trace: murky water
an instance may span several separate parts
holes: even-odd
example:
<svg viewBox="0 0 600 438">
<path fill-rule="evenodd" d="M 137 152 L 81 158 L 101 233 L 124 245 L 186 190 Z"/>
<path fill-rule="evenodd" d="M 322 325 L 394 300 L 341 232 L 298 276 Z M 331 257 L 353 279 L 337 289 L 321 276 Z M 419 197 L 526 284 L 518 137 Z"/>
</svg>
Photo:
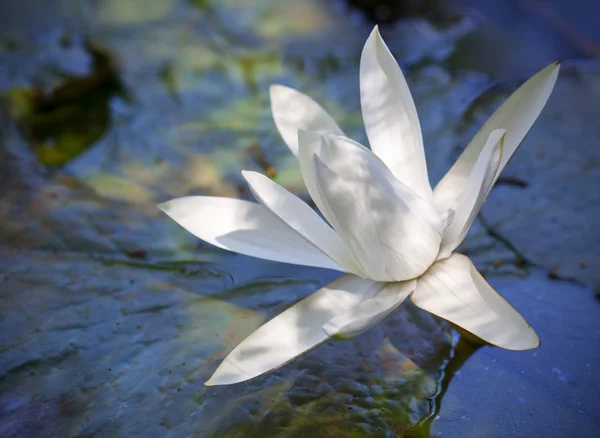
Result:
<svg viewBox="0 0 600 438">
<path fill-rule="evenodd" d="M 179 195 L 200 194 L 252 198 L 240 175 L 241 168 L 269 172 L 279 182 L 306 199 L 297 165 L 276 131 L 269 112 L 268 86 L 276 82 L 299 88 L 322 103 L 354 139 L 365 140 L 359 108 L 358 67 L 361 48 L 372 26 L 361 9 L 341 2 L 295 1 L 57 0 L 43 8 L 31 0 L 3 4 L 0 20 L 0 139 L 0 436 L 332 436 L 593 436 L 600 423 L 596 415 L 600 397 L 594 365 L 600 360 L 598 325 L 600 304 L 593 296 L 600 283 L 594 218 L 599 217 L 599 157 L 600 65 L 593 61 L 566 63 L 550 103 L 492 194 L 463 248 L 498 291 L 517 307 L 541 335 L 542 348 L 528 353 L 511 353 L 489 347 L 475 348 L 443 322 L 407 304 L 375 328 L 351 341 L 329 342 L 278 371 L 238 386 L 205 388 L 203 384 L 229 349 L 263 322 L 339 275 L 334 272 L 267 262 L 221 251 L 199 242 L 157 211 L 155 204 Z M 476 14 L 452 11 L 425 18 L 413 15 L 382 28 L 382 33 L 406 73 L 421 117 L 431 178 L 436 181 L 492 110 L 518 83 L 502 79 L 522 79 L 531 73 L 520 60 L 529 59 L 532 70 L 544 66 L 553 46 L 533 66 L 527 46 L 513 52 L 514 37 L 497 25 L 491 32 Z M 482 40 L 503 53 L 501 74 L 481 52 Z M 556 57 L 574 56 L 574 47 L 557 44 Z"/>
</svg>

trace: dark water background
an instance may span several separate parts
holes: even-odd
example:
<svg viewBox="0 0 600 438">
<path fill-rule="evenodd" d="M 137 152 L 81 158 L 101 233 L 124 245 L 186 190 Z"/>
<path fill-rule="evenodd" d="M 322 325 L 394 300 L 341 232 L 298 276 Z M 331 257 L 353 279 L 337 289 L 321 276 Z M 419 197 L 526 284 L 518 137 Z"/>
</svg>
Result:
<svg viewBox="0 0 600 438">
<path fill-rule="evenodd" d="M 595 368 L 600 361 L 600 255 L 597 225 L 600 214 L 600 32 L 597 1 L 443 1 L 191 0 L 19 0 L 0 4 L 0 437 L 114 436 L 299 437 L 435 436 L 468 437 L 595 437 L 600 427 L 600 384 Z M 251 198 L 240 176 L 241 168 L 269 172 L 284 186 L 306 198 L 296 163 L 279 137 L 269 114 L 268 86 L 276 82 L 296 87 L 321 102 L 352 137 L 365 141 L 359 108 L 358 65 L 362 46 L 375 21 L 406 74 L 421 117 L 432 183 L 438 180 L 496 106 L 528 76 L 557 59 L 564 60 L 559 81 L 546 109 L 499 181 L 462 249 L 500 292 L 526 317 L 542 338 L 540 349 L 518 354 L 488 347 L 475 349 L 446 324 L 407 304 L 378 326 L 352 341 L 330 342 L 276 372 L 237 386 L 205 388 L 203 384 L 226 353 L 254 328 L 338 275 L 334 272 L 267 262 L 221 251 L 199 242 L 157 211 L 155 204 L 177 196 L 199 194 Z"/>
</svg>

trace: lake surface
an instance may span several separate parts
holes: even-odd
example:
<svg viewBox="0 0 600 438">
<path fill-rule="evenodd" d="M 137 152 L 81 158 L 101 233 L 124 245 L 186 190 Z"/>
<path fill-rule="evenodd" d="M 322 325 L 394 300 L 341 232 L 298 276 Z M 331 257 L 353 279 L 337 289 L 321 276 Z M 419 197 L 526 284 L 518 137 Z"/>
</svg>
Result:
<svg viewBox="0 0 600 438">
<path fill-rule="evenodd" d="M 19 0 L 0 7 L 0 437 L 114 436 L 299 437 L 414 437 L 597 436 L 600 425 L 600 383 L 594 368 L 600 361 L 600 281 L 597 219 L 600 215 L 600 70 L 597 27 L 579 10 L 572 13 L 567 2 L 460 2 L 444 9 L 384 10 L 337 1 L 238 0 L 53 0 L 42 7 L 35 0 Z M 525 78 L 557 59 L 564 60 L 557 86 L 544 112 L 499 181 L 460 251 L 469 255 L 488 281 L 524 315 L 541 337 L 541 348 L 523 354 L 472 345 L 444 322 L 406 303 L 382 323 L 351 341 L 331 341 L 277 371 L 240 385 L 206 388 L 203 384 L 229 350 L 266 320 L 340 275 L 336 272 L 268 262 L 223 251 L 200 242 L 158 211 L 156 204 L 178 196 L 201 194 L 252 199 L 239 171 L 245 168 L 264 172 L 304 199 L 308 199 L 296 162 L 280 138 L 269 113 L 268 88 L 273 82 L 292 86 L 319 100 L 351 137 L 366 143 L 359 104 L 358 71 L 360 52 L 378 14 L 385 21 L 381 33 L 406 74 L 420 115 L 432 183 L 439 179 L 489 115 Z"/>
</svg>

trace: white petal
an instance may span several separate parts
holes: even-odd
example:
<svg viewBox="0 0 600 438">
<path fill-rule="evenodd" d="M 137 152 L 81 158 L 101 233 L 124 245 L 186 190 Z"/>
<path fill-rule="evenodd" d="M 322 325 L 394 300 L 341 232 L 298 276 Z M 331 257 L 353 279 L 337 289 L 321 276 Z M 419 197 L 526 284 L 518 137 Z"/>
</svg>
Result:
<svg viewBox="0 0 600 438">
<path fill-rule="evenodd" d="M 298 158 L 302 175 L 309 194 L 325 218 L 337 231 L 341 228 L 334 214 L 322 197 L 317 187 L 316 180 L 313 169 L 313 155 L 320 156 L 323 152 L 325 141 L 322 135 L 315 133 L 302 130 L 298 132 L 299 148 L 299 153 Z M 369 277 L 362 264 L 352 250 L 346 244 L 346 251 L 348 256 L 351 260 L 353 265 L 356 269 L 355 273 L 362 277 Z"/>
<path fill-rule="evenodd" d="M 271 108 L 273 117 L 278 130 L 280 134 L 294 155 L 298 157 L 298 131 L 303 130 L 317 132 L 323 134 L 336 134 L 343 135 L 343 131 L 339 127 L 330 115 L 315 101 L 306 95 L 293 89 L 279 85 L 273 85 L 270 89 Z"/>
<path fill-rule="evenodd" d="M 241 171 L 258 201 L 303 237 L 313 246 L 323 252 L 340 265 L 347 272 L 351 272 L 360 275 L 360 271 L 356 266 L 348 252 L 343 241 L 332 228 L 321 219 L 316 212 L 300 199 L 264 175 L 256 172 Z"/>
<path fill-rule="evenodd" d="M 452 210 L 452 220 L 450 224 L 444 231 L 440 253 L 437 259 L 446 258 L 464 240 L 478 213 L 490 192 L 500 163 L 502 152 L 502 145 L 506 130 L 495 130 L 491 134 L 468 178 L 462 192 Z"/>
<path fill-rule="evenodd" d="M 327 135 L 320 155 L 314 154 L 312 170 L 316 181 L 316 188 L 320 195 L 314 200 L 326 216 L 333 216 L 331 223 L 370 278 L 380 281 L 401 281 L 415 278 L 425 272 L 437 257 L 441 240 L 441 220 L 432 206 L 395 178 L 383 163 L 369 150 L 348 138 Z M 301 158 L 300 165 L 305 165 Z"/>
<path fill-rule="evenodd" d="M 298 158 L 303 179 L 309 193 L 311 197 L 327 221 L 336 228 L 336 219 L 333 213 L 328 207 L 317 188 L 316 179 L 313 170 L 313 156 L 322 156 L 325 146 L 325 140 L 321 134 L 301 130 L 298 132 L 299 150 Z"/>
<path fill-rule="evenodd" d="M 327 322 L 380 291 L 386 285 L 352 275 L 345 275 L 297 303 L 259 328 L 233 349 L 220 365 L 206 385 L 222 385 L 240 382 L 259 376 L 281 366 L 326 341 L 330 337 L 322 328 Z"/>
<path fill-rule="evenodd" d="M 388 283 L 376 295 L 368 299 L 329 321 L 323 328 L 328 335 L 343 339 L 348 339 L 357 336 L 361 334 L 381 321 L 403 302 L 413 290 L 415 290 L 417 283 L 416 279 L 403 282 Z"/>
<path fill-rule="evenodd" d="M 421 129 L 415 105 L 405 79 L 397 63 L 382 38 L 376 25 L 362 51 L 360 66 L 360 88 L 362 113 L 371 148 L 382 160 L 398 179 L 425 199 L 430 201 L 432 192 L 428 179 Z"/>
<path fill-rule="evenodd" d="M 269 211 L 259 204 L 231 198 L 191 196 L 171 200 L 158 206 L 162 210 L 174 220 L 191 233 L 203 240 L 218 247 L 243 254 L 264 259 L 294 264 L 342 270 L 336 263 L 309 243 L 294 230 L 282 222 Z"/>
<path fill-rule="evenodd" d="M 424 275 L 418 279 L 417 289 L 410 296 L 411 301 L 419 307 L 459 326 L 489 343 L 508 350 L 527 350 L 539 347 L 539 340 L 535 332 L 522 316 L 489 285 L 476 269 L 468 258 L 459 254 L 454 254 L 449 258 L 438 262 Z"/>
<path fill-rule="evenodd" d="M 538 117 L 546 103 L 552 91 L 559 72 L 559 63 L 554 63 L 539 72 L 527 81 L 508 98 L 483 126 L 448 172 L 435 188 L 434 193 L 434 204 L 438 211 L 446 211 L 456 200 L 462 191 L 465 183 L 479 155 L 492 131 L 499 129 L 503 129 L 507 131 L 504 141 L 502 157 L 494 183 Z"/>
</svg>

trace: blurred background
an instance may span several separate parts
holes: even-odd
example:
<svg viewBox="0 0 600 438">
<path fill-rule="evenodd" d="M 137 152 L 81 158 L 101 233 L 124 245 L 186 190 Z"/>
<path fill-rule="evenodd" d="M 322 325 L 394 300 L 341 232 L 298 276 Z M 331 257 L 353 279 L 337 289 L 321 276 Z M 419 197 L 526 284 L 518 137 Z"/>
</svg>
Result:
<svg viewBox="0 0 600 438">
<path fill-rule="evenodd" d="M 100 436 L 313 437 L 415 437 L 596 436 L 599 426 L 600 386 L 595 367 L 600 360 L 600 256 L 597 226 L 600 215 L 600 31 L 597 1 L 588 0 L 395 0 L 51 0 L 19 0 L 0 4 L 0 437 Z M 544 112 L 497 184 L 461 251 L 469 255 L 491 284 L 523 314 L 539 334 L 543 346 L 531 352 L 515 353 L 468 344 L 447 324 L 407 304 L 376 327 L 352 341 L 330 342 L 275 372 L 234 387 L 205 388 L 203 384 L 230 349 L 263 322 L 340 275 L 329 271 L 268 262 L 222 251 L 198 241 L 156 210 L 155 204 L 181 195 L 200 194 L 252 199 L 239 173 L 243 168 L 262 171 L 307 201 L 297 163 L 279 136 L 269 113 L 268 86 L 276 82 L 297 88 L 320 102 L 351 137 L 366 143 L 359 106 L 358 67 L 362 47 L 375 23 L 407 76 L 423 127 L 431 183 L 436 183 L 494 109 L 529 76 L 556 60 L 564 61 L 556 88 Z"/>
</svg>

